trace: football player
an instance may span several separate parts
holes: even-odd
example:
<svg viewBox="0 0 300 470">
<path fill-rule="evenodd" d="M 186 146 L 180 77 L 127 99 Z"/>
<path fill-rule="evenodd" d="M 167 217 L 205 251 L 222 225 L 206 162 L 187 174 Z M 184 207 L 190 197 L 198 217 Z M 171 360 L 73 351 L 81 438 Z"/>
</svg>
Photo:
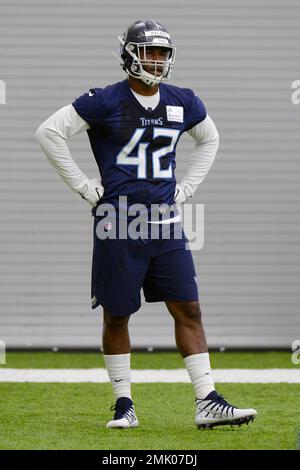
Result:
<svg viewBox="0 0 300 470">
<path fill-rule="evenodd" d="M 219 145 L 218 132 L 202 101 L 191 90 L 166 84 L 170 77 L 175 61 L 175 47 L 168 31 L 158 22 L 152 20 L 136 21 L 119 39 L 121 65 L 126 74 L 125 80 L 103 88 L 93 88 L 48 118 L 37 130 L 36 136 L 48 159 L 71 189 L 89 202 L 94 220 L 94 239 L 91 288 L 92 308 L 103 306 L 103 348 L 105 363 L 116 399 L 113 419 L 107 423 L 107 428 L 128 428 L 138 426 L 138 421 L 132 399 L 130 379 L 130 339 L 128 329 L 129 317 L 141 307 L 140 292 L 142 287 L 146 302 L 163 301 L 174 319 L 176 344 L 185 364 L 194 387 L 196 406 L 195 422 L 198 427 L 211 427 L 219 425 L 238 425 L 252 421 L 256 414 L 255 409 L 241 409 L 229 404 L 215 389 L 212 377 L 209 356 L 201 316 L 194 263 L 181 223 L 178 207 L 193 195 L 212 165 Z M 153 214 L 153 204 L 166 204 L 170 211 L 167 219 L 161 220 L 161 209 L 158 218 L 159 239 L 152 239 L 148 232 L 153 223 L 152 219 L 143 225 L 142 236 L 136 239 L 116 237 L 100 239 L 97 235 L 97 224 L 105 218 L 99 210 L 106 204 L 111 204 L 116 210 L 116 217 L 121 218 L 120 196 L 126 196 L 128 205 L 143 204 L 148 214 Z M 100 173 L 99 177 L 90 179 L 78 168 L 71 155 L 66 142 L 69 137 L 86 130 Z M 175 153 L 178 140 L 185 131 L 195 140 L 194 150 L 186 163 L 186 171 L 182 181 L 176 184 L 175 173 Z M 161 227 L 167 223 L 170 229 L 170 238 L 161 237 Z M 112 229 L 113 221 L 109 220 L 105 226 L 108 233 Z"/>
</svg>

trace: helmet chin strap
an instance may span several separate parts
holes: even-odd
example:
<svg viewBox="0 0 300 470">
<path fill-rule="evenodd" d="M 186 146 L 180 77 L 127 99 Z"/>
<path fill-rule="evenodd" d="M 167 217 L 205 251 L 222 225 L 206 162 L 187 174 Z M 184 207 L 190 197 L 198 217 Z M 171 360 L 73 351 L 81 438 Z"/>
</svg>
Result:
<svg viewBox="0 0 300 470">
<path fill-rule="evenodd" d="M 144 70 L 143 69 L 143 74 L 138 74 L 136 75 L 131 72 L 127 69 L 126 70 L 128 75 L 132 76 L 134 78 L 138 79 L 142 81 L 149 86 L 153 87 L 154 86 L 161 83 L 163 81 L 162 78 L 162 74 L 157 78 L 153 76 Z"/>
<path fill-rule="evenodd" d="M 148 85 L 152 87 L 162 82 L 160 81 L 162 80 L 157 80 L 149 78 L 144 76 L 141 76 L 138 78 Z"/>
<path fill-rule="evenodd" d="M 127 69 L 126 70 L 127 74 L 134 78 L 138 79 L 142 81 L 147 84 L 147 85 L 152 87 L 160 83 L 161 83 L 162 79 L 158 80 L 154 78 L 148 77 L 146 77 L 142 75 L 135 75 L 132 73 Z"/>
</svg>

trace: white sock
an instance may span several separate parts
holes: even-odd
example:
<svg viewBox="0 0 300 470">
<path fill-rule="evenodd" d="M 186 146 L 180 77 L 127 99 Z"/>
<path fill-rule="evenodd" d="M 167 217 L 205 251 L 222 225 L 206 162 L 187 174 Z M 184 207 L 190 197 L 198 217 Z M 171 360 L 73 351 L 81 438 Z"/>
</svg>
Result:
<svg viewBox="0 0 300 470">
<path fill-rule="evenodd" d="M 184 361 L 192 383 L 194 387 L 196 398 L 203 399 L 212 391 L 215 390 L 214 383 L 211 374 L 211 370 L 209 357 L 209 353 L 200 353 L 198 354 L 194 354 L 184 358 Z"/>
<path fill-rule="evenodd" d="M 106 367 L 112 386 L 114 392 L 117 400 L 120 397 L 127 397 L 131 399 L 131 394 L 130 371 L 130 359 L 131 353 L 125 354 L 103 355 L 105 361 Z"/>
</svg>

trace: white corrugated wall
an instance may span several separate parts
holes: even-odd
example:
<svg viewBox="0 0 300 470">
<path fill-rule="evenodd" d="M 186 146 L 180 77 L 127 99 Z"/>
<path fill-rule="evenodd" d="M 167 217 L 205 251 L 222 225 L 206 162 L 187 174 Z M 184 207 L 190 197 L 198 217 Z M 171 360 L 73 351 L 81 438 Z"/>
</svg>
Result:
<svg viewBox="0 0 300 470">
<path fill-rule="evenodd" d="M 98 347 L 100 343 L 102 316 L 101 309 L 90 310 L 90 279 L 92 247 L 92 223 L 89 206 L 66 187 L 49 164 L 34 138 L 35 129 L 48 116 L 94 85 L 100 87 L 122 79 L 123 73 L 111 51 L 117 48 L 117 36 L 138 18 L 154 18 L 163 23 L 172 34 L 177 47 L 177 62 L 172 81 L 175 85 L 193 88 L 203 100 L 220 133 L 220 149 L 213 168 L 193 200 L 205 204 L 205 246 L 194 254 L 201 295 L 201 304 L 210 347 L 288 347 L 300 334 L 299 305 L 300 216 L 299 212 L 300 194 L 299 129 L 300 107 L 291 103 L 291 82 L 300 78 L 300 3 L 295 0 L 231 0 L 143 2 L 132 1 L 27 0 L 0 0 L 0 79 L 6 83 L 6 104 L 0 104 L 0 338 L 10 347 Z M 174 347 L 173 323 L 163 303 L 145 304 L 131 319 L 132 347 Z M 98 176 L 86 134 L 81 134 L 70 142 L 72 153 L 79 166 L 92 177 Z M 182 175 L 193 142 L 185 136 L 178 147 L 177 178 Z"/>
</svg>

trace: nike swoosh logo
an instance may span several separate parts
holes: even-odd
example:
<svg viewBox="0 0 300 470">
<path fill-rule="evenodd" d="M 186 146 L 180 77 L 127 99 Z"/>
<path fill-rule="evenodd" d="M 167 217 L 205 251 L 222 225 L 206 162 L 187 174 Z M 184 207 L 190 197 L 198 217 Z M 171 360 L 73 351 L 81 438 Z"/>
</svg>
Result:
<svg viewBox="0 0 300 470">
<path fill-rule="evenodd" d="M 124 379 L 118 379 L 120 380 L 115 379 L 115 382 L 120 382 Z"/>
<path fill-rule="evenodd" d="M 89 91 L 89 96 L 94 96 L 94 92 Z"/>
</svg>

